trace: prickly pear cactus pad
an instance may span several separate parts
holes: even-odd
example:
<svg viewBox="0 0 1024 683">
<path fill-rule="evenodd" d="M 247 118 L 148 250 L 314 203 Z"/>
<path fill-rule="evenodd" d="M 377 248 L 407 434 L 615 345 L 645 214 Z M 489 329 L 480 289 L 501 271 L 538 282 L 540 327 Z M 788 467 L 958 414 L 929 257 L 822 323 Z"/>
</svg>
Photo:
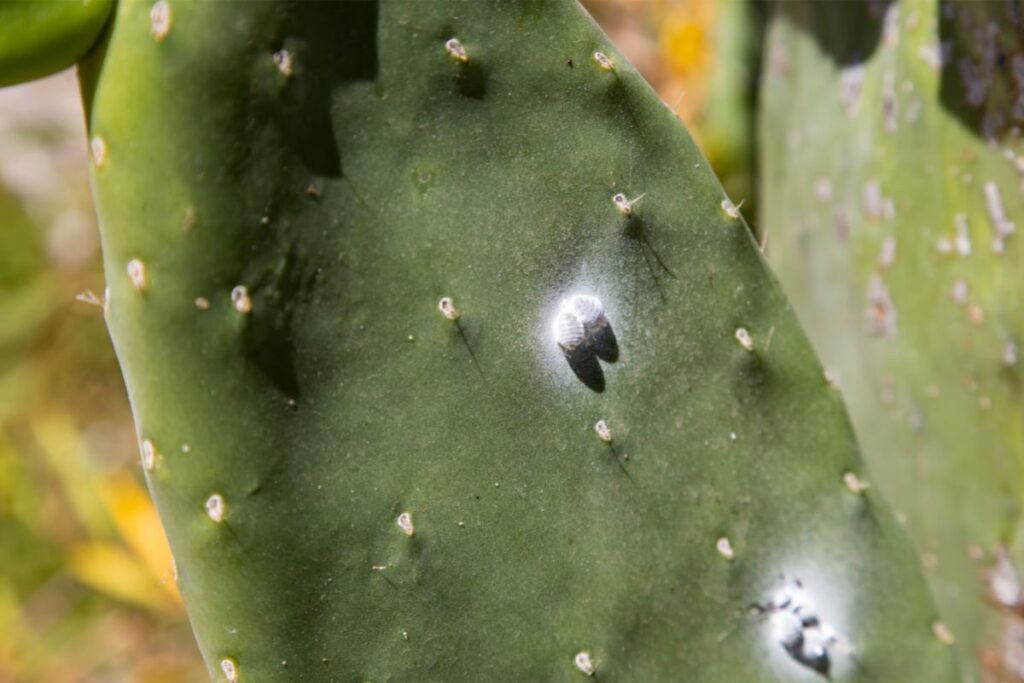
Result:
<svg viewBox="0 0 1024 683">
<path fill-rule="evenodd" d="M 748 231 L 677 119 L 574 3 L 250 3 L 161 0 L 155 4 L 123 1 L 81 70 L 108 284 L 106 315 L 137 420 L 143 467 L 175 552 L 178 580 L 212 677 L 221 681 L 682 681 L 887 681 L 933 683 L 958 679 L 954 652 L 932 606 L 912 548 L 867 479 L 839 395 L 832 389 Z"/>
<path fill-rule="evenodd" d="M 1017 614 L 1024 601 L 1016 568 L 1021 563 L 1021 503 L 1024 492 L 1024 411 L 1018 348 L 1024 336 L 1024 252 L 1016 229 L 1024 224 L 1024 149 L 1019 136 L 1024 120 L 1024 47 L 1021 43 L 1021 9 L 1017 3 L 912 1 L 891 3 L 779 2 L 768 42 L 762 101 L 763 216 L 770 257 L 828 367 L 839 379 L 876 483 L 903 517 L 915 541 L 939 608 L 963 652 L 969 680 L 1024 681 L 1024 662 L 1020 648 L 1024 625 Z M 979 657 L 990 677 L 981 677 Z"/>
<path fill-rule="evenodd" d="M 1 0 L 0 5 L 0 87 L 47 75 L 71 66 L 82 57 L 94 43 L 112 11 L 113 0 Z"/>
</svg>

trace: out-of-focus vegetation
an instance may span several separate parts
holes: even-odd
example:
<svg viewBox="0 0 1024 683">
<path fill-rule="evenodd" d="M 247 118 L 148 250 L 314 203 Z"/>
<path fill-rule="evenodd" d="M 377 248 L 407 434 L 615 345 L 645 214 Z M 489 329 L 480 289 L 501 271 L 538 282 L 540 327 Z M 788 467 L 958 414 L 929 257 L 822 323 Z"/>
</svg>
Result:
<svg viewBox="0 0 1024 683">
<path fill-rule="evenodd" d="M 138 474 L 137 448 L 125 394 L 99 308 L 75 299 L 87 289 L 102 297 L 103 283 L 98 251 L 98 236 L 88 188 L 85 136 L 74 74 L 67 73 L 41 82 L 0 91 L 0 682 L 202 681 L 205 677 L 174 583 L 172 562 L 158 518 Z"/>
<path fill-rule="evenodd" d="M 122 382 L 99 307 L 104 291 L 97 230 L 89 192 L 83 118 L 74 74 L 67 72 L 50 79 L 0 91 L 0 683 L 14 682 L 201 681 L 207 678 L 175 588 L 172 562 L 159 521 L 139 474 L 137 444 Z M 603 0 L 586 4 L 615 42 L 694 132 L 735 201 L 752 200 L 750 118 L 751 66 L 744 54 L 756 49 L 748 2 L 708 0 Z"/>
</svg>

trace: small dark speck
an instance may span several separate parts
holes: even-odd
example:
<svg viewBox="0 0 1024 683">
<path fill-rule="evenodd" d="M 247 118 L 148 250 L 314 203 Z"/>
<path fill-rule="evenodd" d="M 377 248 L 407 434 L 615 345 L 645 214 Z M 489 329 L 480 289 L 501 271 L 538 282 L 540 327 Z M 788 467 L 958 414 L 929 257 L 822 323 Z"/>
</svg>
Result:
<svg viewBox="0 0 1024 683">
<path fill-rule="evenodd" d="M 566 64 L 569 68 L 573 68 L 574 66 L 574 62 L 571 58 L 567 60 Z"/>
</svg>

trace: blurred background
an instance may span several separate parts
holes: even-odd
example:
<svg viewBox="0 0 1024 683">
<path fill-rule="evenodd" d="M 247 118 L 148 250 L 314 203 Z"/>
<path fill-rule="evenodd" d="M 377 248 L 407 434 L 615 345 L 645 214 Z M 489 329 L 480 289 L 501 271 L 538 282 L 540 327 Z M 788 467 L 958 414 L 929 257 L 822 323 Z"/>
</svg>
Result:
<svg viewBox="0 0 1024 683">
<path fill-rule="evenodd" d="M 200 682 L 207 679 L 176 589 L 170 553 L 139 471 L 137 445 L 125 392 L 98 303 L 104 290 L 98 231 L 90 199 L 83 116 L 73 71 L 31 84 L 0 90 L 0 683 Z M 584 3 L 612 39 L 691 129 L 735 202 L 744 201 L 744 215 L 755 225 L 751 107 L 759 52 L 757 4 L 729 0 L 599 0 Z"/>
</svg>

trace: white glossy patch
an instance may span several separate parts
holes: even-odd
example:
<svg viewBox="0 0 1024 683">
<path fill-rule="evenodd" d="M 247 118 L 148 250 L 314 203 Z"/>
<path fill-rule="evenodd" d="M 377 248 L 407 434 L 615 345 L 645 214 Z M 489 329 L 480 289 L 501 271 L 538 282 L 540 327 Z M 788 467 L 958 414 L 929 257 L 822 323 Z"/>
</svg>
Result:
<svg viewBox="0 0 1024 683">
<path fill-rule="evenodd" d="M 250 296 L 246 287 L 242 285 L 238 285 L 232 289 L 230 296 L 232 304 L 236 311 L 243 314 L 247 314 L 251 312 L 252 308 L 252 302 Z"/>
<path fill-rule="evenodd" d="M 605 420 L 602 419 L 597 422 L 594 427 L 595 431 L 600 439 L 607 444 L 611 444 L 613 440 L 611 432 Z"/>
<path fill-rule="evenodd" d="M 150 23 L 150 32 L 152 36 L 157 42 L 161 42 L 168 36 L 171 31 L 172 25 L 172 14 L 170 4 L 165 0 L 158 0 L 151 8 L 149 15 Z"/>
<path fill-rule="evenodd" d="M 214 493 L 210 496 L 205 503 L 205 509 L 207 514 L 212 521 L 219 523 L 223 521 L 226 513 L 226 505 L 222 495 Z"/>
<path fill-rule="evenodd" d="M 464 46 L 458 39 L 453 37 L 447 40 L 445 44 L 446 51 L 451 58 L 457 61 L 464 63 L 469 62 L 469 56 Z"/>
<path fill-rule="evenodd" d="M 723 536 L 716 541 L 716 548 L 720 555 L 731 562 L 735 557 L 735 552 L 729 539 Z"/>
<path fill-rule="evenodd" d="M 126 266 L 126 271 L 134 288 L 139 292 L 145 291 L 147 287 L 147 278 L 145 264 L 138 258 L 129 260 Z"/>
</svg>

